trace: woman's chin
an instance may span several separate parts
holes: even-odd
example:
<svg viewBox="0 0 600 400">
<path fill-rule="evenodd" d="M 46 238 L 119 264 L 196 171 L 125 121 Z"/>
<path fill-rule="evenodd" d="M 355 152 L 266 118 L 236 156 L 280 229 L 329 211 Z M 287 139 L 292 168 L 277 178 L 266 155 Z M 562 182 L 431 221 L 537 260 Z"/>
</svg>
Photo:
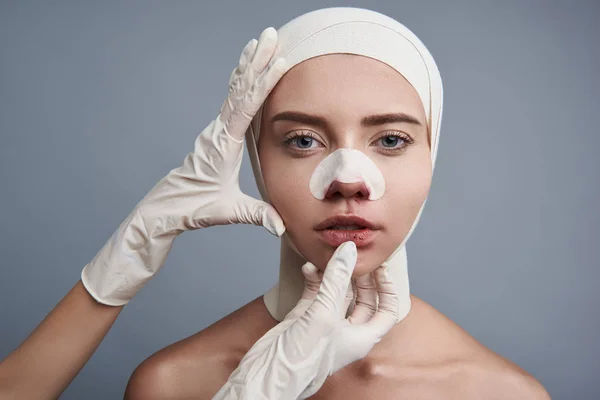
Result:
<svg viewBox="0 0 600 400">
<path fill-rule="evenodd" d="M 357 261 L 352 274 L 352 279 L 372 272 L 378 268 L 385 260 L 380 258 L 381 249 L 370 246 L 367 248 L 358 248 L 358 254 Z M 318 254 L 315 261 L 310 260 L 316 265 L 319 270 L 324 271 L 335 249 L 327 246 L 322 247 L 318 252 L 312 252 Z"/>
<path fill-rule="evenodd" d="M 387 259 L 381 255 L 388 253 L 385 244 L 381 242 L 374 242 L 367 246 L 358 247 L 357 261 L 352 274 L 352 278 L 359 277 L 373 272 Z M 327 265 L 336 249 L 319 241 L 315 242 L 305 242 L 295 244 L 298 249 L 302 249 L 301 253 L 308 257 L 307 259 L 313 263 L 320 271 L 325 271 Z"/>
<path fill-rule="evenodd" d="M 364 249 L 359 248 L 357 260 L 352 276 L 354 278 L 365 275 L 371 273 L 377 269 L 385 260 L 381 255 L 384 253 L 380 247 L 370 246 L 368 248 Z"/>
<path fill-rule="evenodd" d="M 377 263 L 374 263 L 373 260 L 362 260 L 358 259 L 352 275 L 352 278 L 356 278 L 370 273 L 374 271 L 378 267 Z"/>
</svg>

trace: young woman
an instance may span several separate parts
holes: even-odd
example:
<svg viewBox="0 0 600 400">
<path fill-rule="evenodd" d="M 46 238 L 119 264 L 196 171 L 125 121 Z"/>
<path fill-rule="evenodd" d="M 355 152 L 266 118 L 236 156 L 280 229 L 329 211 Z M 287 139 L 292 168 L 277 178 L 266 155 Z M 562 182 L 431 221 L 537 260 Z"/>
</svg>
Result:
<svg viewBox="0 0 600 400">
<path fill-rule="evenodd" d="M 253 344 L 280 321 L 298 299 L 301 286 L 300 267 L 307 259 L 323 270 L 339 241 L 349 237 L 358 245 L 358 259 L 353 275 L 361 287 L 373 287 L 373 281 L 363 279 L 381 265 L 387 265 L 394 278 L 401 301 L 400 320 L 368 355 L 332 375 L 311 399 L 386 399 L 399 398 L 450 399 L 548 399 L 546 391 L 530 374 L 488 349 L 431 306 L 408 293 L 404 245 L 416 225 L 429 191 L 437 147 L 442 105 L 442 86 L 435 64 L 425 48 L 411 32 L 391 19 L 365 10 L 338 8 L 314 11 L 297 18 L 278 30 L 280 43 L 277 54 L 284 55 L 291 67 L 277 84 L 254 119 L 247 134 L 248 149 L 261 195 L 275 207 L 285 223 L 279 284 L 272 290 L 198 333 L 157 352 L 138 367 L 129 382 L 126 398 L 131 399 L 164 399 L 209 398 L 218 391 Z M 385 193 L 373 202 L 367 185 L 337 181 L 328 187 L 327 195 L 319 198 L 313 194 L 313 178 L 326 159 L 340 149 L 357 149 L 374 161 L 385 182 Z"/>
<path fill-rule="evenodd" d="M 133 399 L 211 398 L 239 372 L 248 355 L 300 304 L 302 295 L 318 287 L 342 243 L 353 241 L 358 250 L 348 293 L 353 293 L 347 315 L 358 325 L 366 325 L 380 313 L 386 294 L 399 300 L 392 310 L 397 319 L 379 342 L 335 342 L 340 353 L 349 349 L 348 343 L 363 343 L 369 354 L 353 362 L 344 363 L 331 375 L 311 398 L 461 398 L 509 398 L 548 399 L 547 393 L 532 376 L 480 344 L 447 318 L 409 292 L 404 245 L 418 221 L 429 190 L 438 141 L 442 104 L 441 80 L 431 57 L 415 36 L 391 18 L 366 10 L 336 7 L 305 14 L 283 26 L 274 37 L 272 29 L 247 45 L 230 81 L 230 93 L 218 117 L 199 135 L 194 152 L 187 156 L 182 167 L 172 171 L 146 195 L 91 262 L 83 270 L 82 279 L 22 345 L 0 365 L 0 398 L 56 398 L 85 364 L 127 302 L 161 268 L 175 238 L 184 231 L 229 223 L 254 223 L 283 238 L 279 285 L 197 334 L 161 350 L 141 364 L 131 377 L 125 398 Z M 245 132 L 254 170 L 265 203 L 248 197 L 239 191 L 238 176 Z M 320 271 L 304 277 L 302 266 L 308 261 Z M 273 53 L 268 42 L 274 38 L 279 41 Z M 385 269 L 392 277 L 383 278 L 380 271 Z M 386 278 L 394 287 L 381 285 Z"/>
</svg>

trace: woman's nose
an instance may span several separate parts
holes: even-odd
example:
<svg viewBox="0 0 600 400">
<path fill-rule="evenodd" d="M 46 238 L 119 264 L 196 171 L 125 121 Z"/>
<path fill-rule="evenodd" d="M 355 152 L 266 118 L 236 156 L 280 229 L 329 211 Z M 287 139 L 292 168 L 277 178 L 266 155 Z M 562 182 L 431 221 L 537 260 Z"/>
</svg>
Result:
<svg viewBox="0 0 600 400">
<path fill-rule="evenodd" d="M 324 198 L 331 199 L 337 196 L 341 196 L 345 198 L 350 198 L 355 197 L 363 199 L 368 199 L 370 193 L 364 181 L 349 183 L 344 183 L 335 180 L 328 189 Z"/>
</svg>

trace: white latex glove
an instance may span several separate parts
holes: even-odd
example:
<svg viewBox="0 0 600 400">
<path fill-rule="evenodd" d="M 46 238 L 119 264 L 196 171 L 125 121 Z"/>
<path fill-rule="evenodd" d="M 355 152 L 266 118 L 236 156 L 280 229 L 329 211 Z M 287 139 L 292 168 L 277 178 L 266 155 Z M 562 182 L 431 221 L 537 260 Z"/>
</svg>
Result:
<svg viewBox="0 0 600 400">
<path fill-rule="evenodd" d="M 302 393 L 298 398 L 305 399 L 316 393 L 322 386 L 326 378 L 348 365 L 367 356 L 376 343 L 380 341 L 398 321 L 399 298 L 391 275 L 385 267 L 381 266 L 371 273 L 354 278 L 348 288 L 340 317 L 340 324 L 332 340 L 332 345 L 328 348 L 329 356 L 333 358 L 331 365 L 322 363 L 315 379 Z M 317 295 L 324 276 L 323 271 L 318 270 L 312 263 L 306 263 L 302 270 L 305 277 L 305 289 L 299 303 L 309 304 Z M 356 302 L 349 316 L 345 318 L 348 308 L 354 297 L 356 292 Z M 298 311 L 293 310 L 290 314 Z"/>
<path fill-rule="evenodd" d="M 281 58 L 271 61 L 277 42 L 277 31 L 273 28 L 266 28 L 257 40 L 253 39 L 243 49 L 238 66 L 230 76 L 228 97 L 222 105 L 219 115 L 199 135 L 195 141 L 194 151 L 187 155 L 181 167 L 172 170 L 154 186 L 151 190 L 136 206 L 90 263 L 82 270 L 82 282 L 90 294 L 100 303 L 117 306 L 126 304 L 148 280 L 152 278 L 163 265 L 176 237 L 184 231 L 217 225 L 241 223 L 261 225 L 274 235 L 281 236 L 285 230 L 282 219 L 273 207 L 266 203 L 242 193 L 239 186 L 239 172 L 242 160 L 244 135 L 253 117 L 285 71 L 285 61 Z"/>
<path fill-rule="evenodd" d="M 393 284 L 381 269 L 376 275 L 376 283 L 379 294 L 379 310 L 373 302 L 374 296 L 362 296 L 349 319 L 343 318 L 352 297 L 347 294 L 352 290 L 351 279 L 358 254 L 354 242 L 346 242 L 337 248 L 321 277 L 314 266 L 308 263 L 303 266 L 306 287 L 303 296 L 294 309 L 277 325 L 256 342 L 243 358 L 226 383 L 213 398 L 213 400 L 253 399 L 284 400 L 306 399 L 318 391 L 327 377 L 343 367 L 366 356 L 371 349 L 397 322 L 398 297 L 394 290 Z M 360 320 L 360 326 L 354 323 Z"/>
</svg>

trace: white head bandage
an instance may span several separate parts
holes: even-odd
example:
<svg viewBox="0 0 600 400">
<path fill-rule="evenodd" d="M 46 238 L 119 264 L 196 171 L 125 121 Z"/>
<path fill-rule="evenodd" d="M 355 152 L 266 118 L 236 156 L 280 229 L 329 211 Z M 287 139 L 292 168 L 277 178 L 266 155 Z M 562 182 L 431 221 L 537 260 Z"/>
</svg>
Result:
<svg viewBox="0 0 600 400">
<path fill-rule="evenodd" d="M 430 137 L 432 167 L 435 166 L 442 109 L 443 92 L 441 78 L 434 60 L 422 42 L 401 23 L 383 14 L 365 9 L 346 7 L 332 7 L 306 13 L 288 22 L 278 30 L 278 44 L 273 59 L 284 57 L 288 70 L 301 62 L 320 55 L 342 53 L 366 56 L 387 64 L 398 72 L 414 87 L 422 102 L 426 114 Z M 265 304 L 273 317 L 280 322 L 298 302 L 304 288 L 304 277 L 300 269 L 306 261 L 293 245 L 286 234 L 281 240 L 280 280 L 264 297 Z M 405 243 L 411 235 L 419 220 L 424 207 L 424 202 L 408 234 L 385 263 L 396 284 L 401 303 L 399 314 L 400 320 L 410 311 L 410 298 Z M 252 121 L 245 137 L 256 181 L 263 200 L 268 202 L 269 198 L 263 179 L 257 149 L 262 113 L 262 106 Z M 352 173 L 352 168 L 331 168 L 330 164 L 324 171 L 316 171 L 315 183 L 311 179 L 311 190 L 315 196 L 322 196 L 323 188 L 333 175 L 343 179 Z M 370 181 L 373 196 L 381 195 L 385 189 L 382 179 L 377 177 L 377 172 L 371 168 L 370 172 L 363 171 L 362 179 Z M 349 153 L 345 152 L 331 154 L 323 163 L 346 163 Z M 349 157 L 362 157 L 357 154 Z"/>
<path fill-rule="evenodd" d="M 364 153 L 356 149 L 342 148 L 330 154 L 321 161 L 312 174 L 309 184 L 310 190 L 314 197 L 320 200 L 324 199 L 328 190 L 333 182 L 352 183 L 363 182 L 369 193 L 368 200 L 376 200 L 382 197 L 385 190 L 385 181 L 381 172 L 373 161 Z"/>
</svg>

